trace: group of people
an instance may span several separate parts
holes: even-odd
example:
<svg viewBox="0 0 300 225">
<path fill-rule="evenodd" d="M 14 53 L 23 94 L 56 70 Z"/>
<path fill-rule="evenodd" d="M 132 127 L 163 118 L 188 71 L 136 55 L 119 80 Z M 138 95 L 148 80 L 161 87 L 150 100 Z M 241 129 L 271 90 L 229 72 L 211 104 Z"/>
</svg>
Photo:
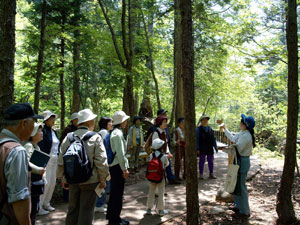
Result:
<svg viewBox="0 0 300 225">
<path fill-rule="evenodd" d="M 157 208 L 160 217 L 168 213 L 164 206 L 164 199 L 166 180 L 170 184 L 180 184 L 186 175 L 185 168 L 185 151 L 184 118 L 178 118 L 178 126 L 174 133 L 175 157 L 175 175 L 172 170 L 171 140 L 167 123 L 168 119 L 167 112 L 163 109 L 158 110 L 154 125 L 149 132 L 148 138 L 144 140 L 144 133 L 141 126 L 142 118 L 137 116 L 133 118 L 133 123 L 126 136 L 125 131 L 131 118 L 122 111 L 116 111 L 112 117 L 102 117 L 99 121 L 99 132 L 94 132 L 96 115 L 89 109 L 85 109 L 71 115 L 71 124 L 66 127 L 59 139 L 54 127 L 58 115 L 48 110 L 43 112 L 42 116 L 36 115 L 28 103 L 12 104 L 5 110 L 2 124 L 3 128 L 0 134 L 0 202 L 2 206 L 0 217 L 1 224 L 35 224 L 36 215 L 45 215 L 56 209 L 50 203 L 53 194 L 57 178 L 61 181 L 62 187 L 68 194 L 68 210 L 65 224 L 93 224 L 94 212 L 106 212 L 106 217 L 109 225 L 125 225 L 130 223 L 121 217 L 125 181 L 130 175 L 139 172 L 139 154 L 146 142 L 151 141 L 152 152 L 149 157 L 151 161 L 154 157 L 159 157 L 162 163 L 165 178 L 158 183 L 149 182 L 149 190 L 146 208 L 146 213 L 151 215 L 157 188 L 158 198 Z M 240 184 L 239 193 L 234 197 L 235 203 L 231 209 L 242 215 L 250 215 L 247 189 L 245 183 L 250 164 L 249 158 L 253 146 L 255 146 L 254 131 L 255 122 L 253 118 L 242 115 L 241 126 L 242 132 L 234 136 L 224 127 L 226 136 L 236 144 L 240 156 L 238 162 L 241 168 L 239 174 Z M 73 142 L 74 137 L 83 140 L 87 157 L 91 171 L 90 175 L 85 181 L 78 183 L 68 183 L 66 174 L 70 168 L 66 168 L 64 156 Z M 215 137 L 212 129 L 208 124 L 209 116 L 200 117 L 201 124 L 197 128 L 197 152 L 199 156 L 199 177 L 203 179 L 204 164 L 207 157 L 210 172 L 209 178 L 216 179 L 213 170 L 214 151 L 218 151 Z M 34 151 L 40 151 L 50 156 L 46 167 L 38 166 L 29 161 Z M 101 196 L 97 196 L 95 189 L 104 189 Z M 43 119 L 43 124 L 36 123 L 37 119 Z M 110 197 L 107 203 L 107 193 Z M 129 160 L 126 153 L 130 155 Z"/>
</svg>

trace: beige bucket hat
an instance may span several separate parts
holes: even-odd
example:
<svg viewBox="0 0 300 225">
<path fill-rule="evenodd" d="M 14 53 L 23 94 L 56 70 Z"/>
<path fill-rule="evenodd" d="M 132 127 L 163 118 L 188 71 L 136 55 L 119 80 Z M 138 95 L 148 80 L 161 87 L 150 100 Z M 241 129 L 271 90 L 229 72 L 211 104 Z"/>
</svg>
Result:
<svg viewBox="0 0 300 225">
<path fill-rule="evenodd" d="M 126 115 L 126 113 L 122 111 L 116 111 L 113 116 L 113 125 L 117 125 L 122 123 L 130 118 L 130 116 Z"/>
<path fill-rule="evenodd" d="M 78 124 L 79 124 L 89 121 L 94 120 L 97 116 L 97 115 L 93 113 L 90 109 L 84 109 L 78 112 Z"/>
<path fill-rule="evenodd" d="M 45 112 L 44 110 L 42 114 L 44 118 L 44 121 L 48 120 L 51 116 L 55 116 L 55 119 L 59 118 L 58 117 L 58 115 L 54 113 L 49 110 L 46 110 Z"/>
</svg>

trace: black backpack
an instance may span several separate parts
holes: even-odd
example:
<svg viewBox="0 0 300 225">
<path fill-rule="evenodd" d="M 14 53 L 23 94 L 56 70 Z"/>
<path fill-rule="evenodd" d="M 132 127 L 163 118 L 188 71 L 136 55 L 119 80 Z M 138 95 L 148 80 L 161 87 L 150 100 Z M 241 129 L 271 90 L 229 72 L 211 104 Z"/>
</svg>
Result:
<svg viewBox="0 0 300 225">
<path fill-rule="evenodd" d="M 98 133 L 90 131 L 84 135 L 82 139 L 81 139 L 77 136 L 74 135 L 73 132 L 68 134 L 67 137 L 70 143 L 70 145 L 63 156 L 64 166 L 64 174 L 67 181 L 67 183 L 71 184 L 82 183 L 88 180 L 92 175 L 92 170 L 91 165 L 86 152 L 86 147 L 84 141 L 86 141 L 96 134 Z"/>
</svg>

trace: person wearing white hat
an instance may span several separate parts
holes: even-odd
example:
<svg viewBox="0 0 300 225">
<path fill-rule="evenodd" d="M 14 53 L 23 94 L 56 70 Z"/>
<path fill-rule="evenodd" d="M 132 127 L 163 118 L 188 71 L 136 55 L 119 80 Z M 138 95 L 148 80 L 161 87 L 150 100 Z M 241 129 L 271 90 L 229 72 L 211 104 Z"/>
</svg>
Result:
<svg viewBox="0 0 300 225">
<path fill-rule="evenodd" d="M 51 212 L 56 209 L 50 205 L 50 203 L 55 188 L 56 180 L 57 158 L 58 158 L 59 148 L 60 140 L 59 142 L 58 136 L 56 132 L 53 128 L 58 115 L 48 110 L 47 110 L 42 113 L 44 118 L 43 139 L 38 144 L 42 152 L 50 155 L 50 158 L 46 167 L 45 179 L 46 181 L 44 193 L 40 198 L 40 209 L 37 215 L 44 215 L 48 214 L 47 211 Z"/>
<path fill-rule="evenodd" d="M 159 211 L 159 216 L 163 216 L 168 213 L 168 211 L 164 209 L 164 202 L 165 182 L 165 176 L 160 183 L 156 183 L 150 182 L 149 185 L 149 191 L 147 201 L 147 209 L 146 214 L 150 216 L 154 203 L 156 188 L 158 191 L 158 198 L 157 207 Z M 158 157 L 162 154 L 160 158 L 161 161 L 164 169 L 169 165 L 169 161 L 167 156 L 162 152 L 164 152 L 163 147 L 165 143 L 166 142 L 162 140 L 158 138 L 152 141 L 152 148 L 155 152 L 150 155 L 150 160 L 154 159 L 153 158 L 153 154 L 157 157 Z"/>
<path fill-rule="evenodd" d="M 39 212 L 40 194 L 39 190 L 36 193 L 36 189 L 41 189 L 41 184 L 43 184 L 43 180 L 42 177 L 46 170 L 42 167 L 37 166 L 30 162 L 28 163 L 32 170 L 31 173 L 34 174 L 40 175 L 40 179 L 36 177 L 31 176 L 31 211 L 30 216 L 32 225 L 35 225 L 36 214 Z M 43 138 L 43 131 L 42 133 L 43 125 L 41 124 L 35 123 L 34 126 L 31 136 L 24 146 L 26 150 L 28 155 L 29 160 L 31 156 L 34 151 L 41 151 L 38 145 L 38 144 Z M 47 214 L 50 212 L 45 210 L 44 209 L 44 213 Z M 37 184 L 36 188 L 33 187 Z"/>
<path fill-rule="evenodd" d="M 102 139 L 99 133 L 94 132 L 92 136 L 87 140 L 85 141 L 86 153 L 92 169 L 92 176 L 85 182 L 77 184 L 69 184 L 69 200 L 68 211 L 65 224 L 70 225 L 78 224 L 89 225 L 93 224 L 94 212 L 94 207 L 96 203 L 96 194 L 95 189 L 99 183 L 99 188 L 105 188 L 106 184 L 106 180 L 109 175 L 109 171 L 106 152 Z M 89 109 L 85 109 L 78 112 L 78 129 L 73 132 L 73 136 L 77 136 L 81 139 L 89 132 L 94 130 L 96 115 Z M 57 175 L 59 179 L 62 179 L 62 183 L 65 188 L 67 185 L 64 176 L 64 165 L 63 156 L 70 145 L 70 142 L 68 136 L 62 141 L 58 162 L 58 171 Z"/>
<path fill-rule="evenodd" d="M 121 224 L 126 225 L 130 223 L 122 218 L 120 216 L 122 210 L 123 192 L 124 194 L 125 179 L 127 179 L 129 175 L 128 171 L 129 167 L 128 159 L 126 157 L 127 143 L 123 135 L 122 129 L 126 128 L 128 124 L 129 116 L 124 113 L 126 112 L 120 111 L 116 111 L 113 116 L 113 122 L 114 128 L 111 134 L 110 142 L 112 151 L 115 155 L 114 159 L 109 168 L 111 176 L 111 188 L 110 195 L 106 217 L 109 222 L 108 225 L 117 224 Z"/>
</svg>

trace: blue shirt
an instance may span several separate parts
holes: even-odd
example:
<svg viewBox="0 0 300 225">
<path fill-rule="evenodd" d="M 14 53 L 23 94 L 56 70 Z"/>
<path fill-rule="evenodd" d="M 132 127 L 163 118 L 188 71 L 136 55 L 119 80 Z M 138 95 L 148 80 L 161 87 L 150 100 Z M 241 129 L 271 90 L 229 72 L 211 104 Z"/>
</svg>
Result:
<svg viewBox="0 0 300 225">
<path fill-rule="evenodd" d="M 7 158 L 4 167 L 4 174 L 6 178 L 7 182 L 7 186 L 6 190 L 8 195 L 8 203 L 13 203 L 18 201 L 27 199 L 31 196 L 28 187 L 28 158 L 26 149 L 21 145 L 12 149 Z M 10 139 L 12 139 L 21 144 L 20 139 L 13 133 L 7 129 L 3 129 L 0 136 L 6 136 Z"/>
</svg>

